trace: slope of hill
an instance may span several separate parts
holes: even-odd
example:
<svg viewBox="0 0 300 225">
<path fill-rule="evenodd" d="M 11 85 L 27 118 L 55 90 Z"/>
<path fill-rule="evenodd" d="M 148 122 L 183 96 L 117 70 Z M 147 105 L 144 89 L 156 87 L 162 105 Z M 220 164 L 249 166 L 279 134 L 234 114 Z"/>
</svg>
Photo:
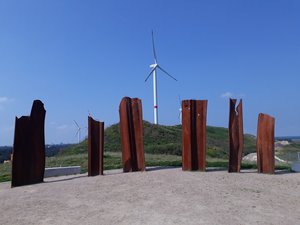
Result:
<svg viewBox="0 0 300 225">
<path fill-rule="evenodd" d="M 298 152 L 300 152 L 300 144 L 297 140 L 297 142 L 290 140 L 292 141 L 287 141 L 286 140 L 287 144 L 280 146 L 278 146 L 278 142 L 275 142 L 275 145 L 276 155 L 282 159 L 289 162 L 293 162 L 298 161 Z"/>
<path fill-rule="evenodd" d="M 68 147 L 72 146 L 72 144 L 55 144 L 51 145 L 47 144 L 46 146 L 45 144 L 46 157 L 49 157 L 54 156 L 62 149 L 64 149 Z M 3 163 L 3 161 L 8 160 L 10 160 L 12 151 L 12 147 L 10 146 L 0 146 L 0 163 Z"/>
<path fill-rule="evenodd" d="M 6 146 L 1 146 L 0 149 L 0 163 L 3 163 L 4 160 L 6 160 L 10 159 L 10 155 L 12 151 L 12 147 Z"/>
<path fill-rule="evenodd" d="M 181 166 L 181 125 L 171 126 L 154 125 L 148 122 L 144 121 L 144 142 L 146 166 Z M 228 130 L 225 128 L 207 126 L 207 167 L 227 167 L 228 163 Z M 86 172 L 88 166 L 87 139 L 79 144 L 68 146 L 59 146 L 62 147 L 67 147 L 61 149 L 58 154 L 56 154 L 57 148 L 50 152 L 49 156 L 55 155 L 56 156 L 46 158 L 46 167 L 69 166 L 73 166 L 80 165 L 82 174 Z M 121 151 L 121 145 L 119 128 L 119 124 L 115 124 L 105 129 L 105 143 L 104 166 L 104 170 L 122 168 Z M 244 155 L 256 151 L 256 141 L 254 136 L 249 135 L 245 135 L 244 142 L 245 142 Z M 10 180 L 11 172 L 11 163 L 6 163 L 4 164 L 0 164 L 0 182 L 6 181 Z M 242 164 L 242 168 L 255 168 L 255 164 L 246 164 Z M 276 169 L 286 169 L 290 167 L 285 165 L 282 167 L 280 164 Z"/>
<path fill-rule="evenodd" d="M 159 125 L 155 125 L 145 121 L 143 122 L 144 132 L 144 148 L 146 153 L 158 154 L 162 154 L 181 155 L 181 139 L 182 135 L 181 130 L 181 125 L 169 126 Z M 228 129 L 224 128 L 207 126 L 207 154 L 209 157 L 224 158 L 228 158 Z M 115 124 L 105 129 L 105 151 L 114 152 L 121 152 L 121 145 L 119 124 Z M 83 153 L 87 151 L 87 139 L 80 144 L 73 146 L 62 151 L 60 154 L 66 154 Z M 250 135 L 245 135 L 244 140 L 245 144 L 244 155 L 256 151 L 256 141 L 254 136 Z"/>
</svg>

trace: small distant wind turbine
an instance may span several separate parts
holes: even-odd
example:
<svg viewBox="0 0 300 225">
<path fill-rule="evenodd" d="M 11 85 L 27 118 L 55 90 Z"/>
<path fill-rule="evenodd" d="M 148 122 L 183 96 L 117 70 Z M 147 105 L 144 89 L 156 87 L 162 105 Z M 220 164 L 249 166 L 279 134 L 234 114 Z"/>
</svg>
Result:
<svg viewBox="0 0 300 225">
<path fill-rule="evenodd" d="M 180 124 L 182 124 L 182 105 L 180 96 L 178 96 L 179 100 L 179 113 L 178 117 L 180 121 Z"/>
<path fill-rule="evenodd" d="M 76 134 L 78 138 L 78 145 L 80 143 L 81 133 L 82 126 L 81 128 L 75 120 L 74 121 L 75 125 L 77 126 L 77 130 Z"/>
<path fill-rule="evenodd" d="M 154 124 L 158 124 L 158 109 L 157 92 L 157 69 L 159 69 L 167 75 L 176 81 L 178 80 L 171 75 L 158 64 L 157 59 L 154 42 L 154 35 L 152 30 L 152 43 L 154 58 L 154 64 L 151 64 L 150 67 L 152 69 L 148 76 L 146 77 L 145 82 L 148 80 L 151 75 L 153 75 L 153 90 L 154 108 Z"/>
</svg>

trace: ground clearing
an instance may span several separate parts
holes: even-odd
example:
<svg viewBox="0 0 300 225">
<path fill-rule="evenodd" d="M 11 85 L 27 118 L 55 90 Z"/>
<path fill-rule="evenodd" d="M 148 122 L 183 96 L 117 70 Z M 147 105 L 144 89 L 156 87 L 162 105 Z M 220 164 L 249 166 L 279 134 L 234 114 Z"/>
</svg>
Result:
<svg viewBox="0 0 300 225">
<path fill-rule="evenodd" d="M 285 173 L 274 175 L 268 175 L 258 174 L 254 171 L 249 171 L 239 174 L 230 174 L 225 171 L 195 172 L 183 172 L 179 167 L 170 169 L 157 169 L 145 172 L 128 173 L 114 172 L 104 176 L 90 177 L 84 175 L 50 178 L 45 179 L 45 183 L 20 187 L 11 189 L 9 182 L 0 183 L 0 224 L 130 224 L 260 224 L 299 224 L 300 218 L 300 174 L 292 173 Z"/>
</svg>

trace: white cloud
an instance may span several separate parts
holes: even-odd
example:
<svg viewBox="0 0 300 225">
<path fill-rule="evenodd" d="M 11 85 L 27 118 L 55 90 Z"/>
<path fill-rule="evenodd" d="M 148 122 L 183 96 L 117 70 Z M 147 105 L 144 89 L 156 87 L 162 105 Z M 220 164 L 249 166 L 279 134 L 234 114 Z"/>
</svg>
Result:
<svg viewBox="0 0 300 225">
<path fill-rule="evenodd" d="M 7 97 L 0 97 L 0 103 L 5 103 L 9 101 L 9 98 Z"/>
<path fill-rule="evenodd" d="M 221 98 L 232 98 L 233 97 L 233 93 L 229 92 L 224 92 L 226 93 L 221 94 Z"/>
<path fill-rule="evenodd" d="M 244 94 L 240 94 L 236 95 L 230 92 L 226 92 L 220 95 L 222 96 L 219 97 L 226 99 L 233 98 L 238 99 L 242 99 L 246 97 L 246 95 Z"/>
<path fill-rule="evenodd" d="M 64 130 L 68 128 L 68 125 L 64 124 L 62 125 L 61 125 L 57 127 L 55 128 L 59 130 Z"/>
<path fill-rule="evenodd" d="M 13 99 L 8 99 L 10 98 L 3 96 L 2 98 L 0 95 L 0 104 L 3 103 L 5 103 L 10 101 Z"/>
<path fill-rule="evenodd" d="M 4 96 L 0 96 L 0 104 L 4 104 L 12 102 L 16 99 L 13 98 L 11 98 Z"/>
<path fill-rule="evenodd" d="M 55 126 L 57 123 L 53 121 L 49 123 L 51 127 L 52 126 Z"/>
<path fill-rule="evenodd" d="M 14 99 L 3 96 L 0 96 L 0 110 L 3 110 L 5 108 L 4 105 L 13 101 L 14 101 Z"/>
</svg>

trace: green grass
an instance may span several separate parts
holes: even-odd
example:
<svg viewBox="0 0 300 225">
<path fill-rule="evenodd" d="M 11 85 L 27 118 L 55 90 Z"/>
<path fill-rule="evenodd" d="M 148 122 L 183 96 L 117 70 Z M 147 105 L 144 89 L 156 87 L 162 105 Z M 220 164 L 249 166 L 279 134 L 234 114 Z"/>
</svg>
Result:
<svg viewBox="0 0 300 225">
<path fill-rule="evenodd" d="M 182 140 L 182 129 L 181 125 L 169 126 L 159 125 L 155 125 L 150 123 L 146 121 L 143 121 L 144 143 L 144 147 L 145 153 L 156 154 L 163 154 L 176 155 L 180 156 L 182 152 L 182 148 L 181 144 Z M 208 155 L 214 157 L 228 159 L 228 128 L 207 126 L 207 136 L 206 138 L 208 151 Z M 120 131 L 119 122 L 105 129 L 104 138 L 104 147 L 105 151 L 112 152 L 121 152 L 121 148 Z M 245 134 L 244 139 L 244 153 L 247 154 L 256 151 L 256 141 L 255 137 L 251 135 Z M 71 147 L 67 149 L 68 154 L 78 153 L 82 153 L 87 147 L 87 141 L 85 140 L 79 145 Z"/>
<path fill-rule="evenodd" d="M 3 163 L 5 164 L 0 164 L 0 182 L 10 181 L 11 179 L 11 163 Z"/>
<path fill-rule="evenodd" d="M 292 162 L 290 161 L 296 161 L 298 160 L 298 156 L 297 153 L 300 152 L 300 143 L 298 142 L 292 142 L 288 145 L 284 146 L 280 149 L 276 151 L 276 155 L 280 158 L 286 161 Z"/>
<path fill-rule="evenodd" d="M 155 125 L 145 121 L 143 122 L 144 136 L 144 145 L 146 166 L 181 166 L 181 142 L 182 136 L 181 125 L 171 126 Z M 228 129 L 224 128 L 207 126 L 207 167 L 228 167 Z M 46 167 L 69 166 L 76 166 L 80 165 L 83 173 L 87 172 L 87 139 L 78 145 L 73 145 L 62 150 L 55 156 L 46 158 Z M 105 151 L 104 158 L 104 170 L 122 168 L 120 132 L 119 124 L 115 124 L 105 129 L 104 146 Z M 244 137 L 244 155 L 256 151 L 256 140 L 254 136 L 246 134 Z M 11 166 L 10 164 L 0 164 L 0 182 L 10 180 Z M 242 169 L 253 169 L 257 168 L 255 164 L 242 164 Z M 300 144 L 298 145 L 290 145 L 289 147 L 292 152 L 298 151 Z M 286 164 L 281 166 L 277 164 L 276 169 L 290 169 L 289 165 Z"/>
<path fill-rule="evenodd" d="M 65 153 L 57 156 L 53 157 L 46 158 L 46 167 L 72 166 L 81 166 L 81 172 L 83 173 L 87 172 L 87 152 L 84 153 L 69 155 Z M 181 156 L 174 155 L 158 154 L 145 154 L 146 167 L 153 166 L 182 166 L 182 161 Z M 104 156 L 104 170 L 117 169 L 122 168 L 121 153 L 119 152 L 106 152 Z M 0 182 L 11 181 L 11 163 L 7 163 L 5 164 L 0 164 Z M 215 158 L 207 157 L 206 167 L 221 167 L 226 169 L 228 166 L 228 160 L 224 159 L 219 159 Z M 257 168 L 256 164 L 248 164 L 242 163 L 242 169 L 255 169 Z M 277 164 L 275 169 L 285 169 L 289 170 L 290 166 L 287 164 Z"/>
</svg>

